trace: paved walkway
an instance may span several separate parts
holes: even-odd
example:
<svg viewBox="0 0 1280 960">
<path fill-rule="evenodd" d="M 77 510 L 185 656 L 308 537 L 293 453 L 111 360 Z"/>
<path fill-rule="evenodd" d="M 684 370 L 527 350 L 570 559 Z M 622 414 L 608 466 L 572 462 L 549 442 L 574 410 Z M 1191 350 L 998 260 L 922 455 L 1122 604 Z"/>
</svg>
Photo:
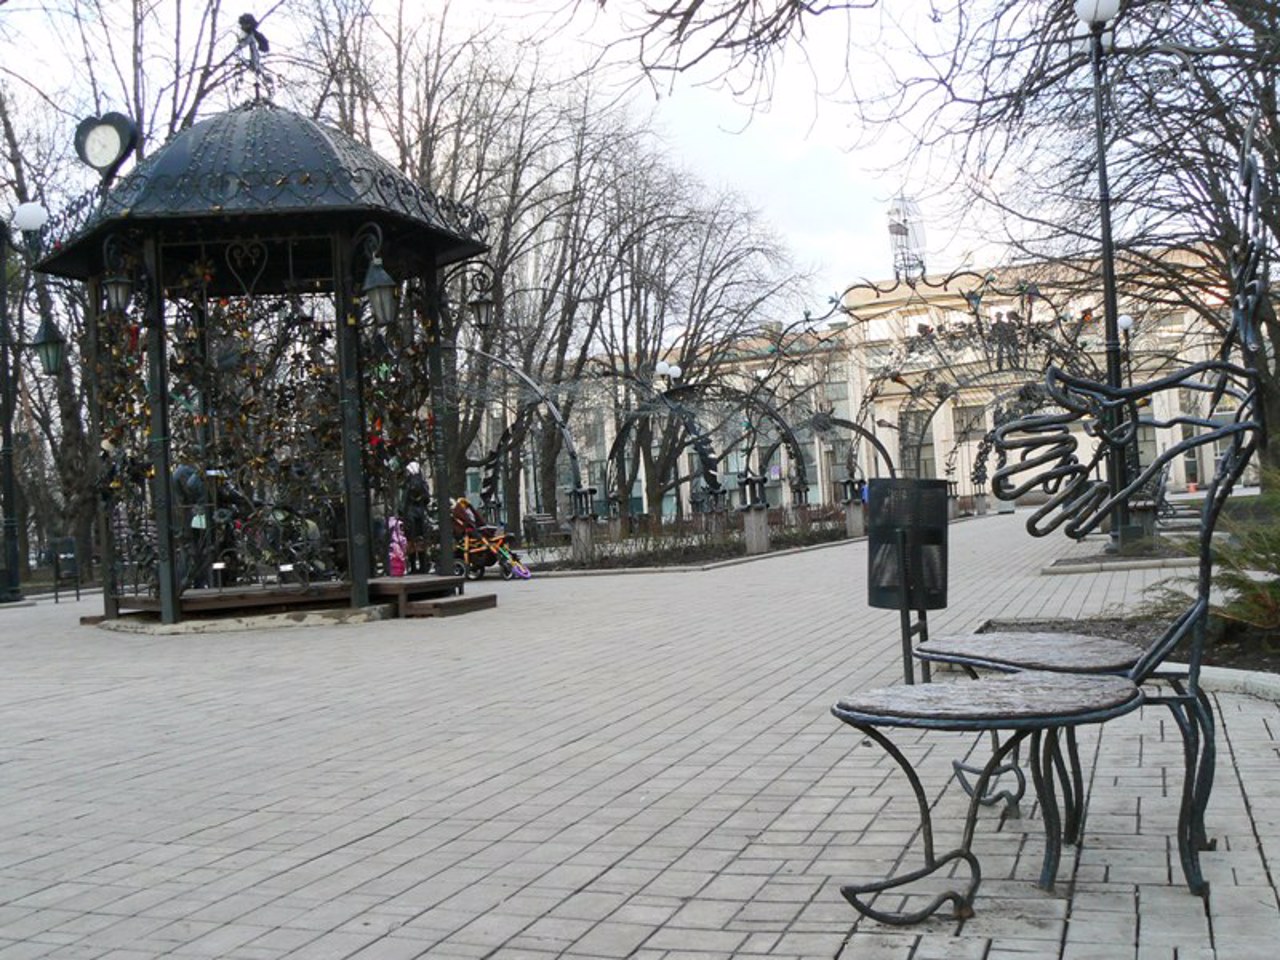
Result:
<svg viewBox="0 0 1280 960">
<path fill-rule="evenodd" d="M 1268 701 L 1220 692 L 1221 762 L 1208 823 L 1220 844 L 1203 861 L 1213 885 L 1209 909 L 1182 889 L 1170 838 L 1176 814 L 1177 735 L 1164 708 L 1150 708 L 1084 738 L 1091 798 L 1086 844 L 1066 857 L 1056 894 L 1034 888 L 1042 846 L 1037 811 L 1014 820 L 987 813 L 978 829 L 985 873 L 975 919 L 897 930 L 860 920 L 838 895 L 841 882 L 879 877 L 899 858 L 916 825 L 905 785 L 888 760 L 827 713 L 844 691 L 899 680 L 896 613 L 866 608 L 864 542 L 699 573 L 481 584 L 501 594 L 498 609 L 450 619 L 180 636 L 132 636 L 76 624 L 98 601 L 0 608 L 0 958 L 400 959 L 405 958 L 728 958 L 1178 960 L 1276 957 L 1280 923 L 1273 866 L 1280 855 L 1280 708 Z M 1026 537 L 1019 517 L 991 516 L 952 526 L 950 607 L 931 616 L 933 631 L 973 629 L 988 617 L 1078 616 L 1131 600 L 1158 570 L 1039 576 L 1052 557 L 1094 548 Z M 965 805 L 948 778 L 950 760 L 973 747 L 973 737 L 934 734 L 908 745 L 937 801 L 940 844 L 955 839 Z"/>
</svg>

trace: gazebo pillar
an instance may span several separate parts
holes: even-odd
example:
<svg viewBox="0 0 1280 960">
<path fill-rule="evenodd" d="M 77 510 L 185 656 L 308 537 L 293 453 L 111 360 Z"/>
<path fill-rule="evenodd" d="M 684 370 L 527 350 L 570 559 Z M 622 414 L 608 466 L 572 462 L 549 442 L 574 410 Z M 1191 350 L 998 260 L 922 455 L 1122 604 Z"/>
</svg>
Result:
<svg viewBox="0 0 1280 960">
<path fill-rule="evenodd" d="M 151 489 L 156 529 L 157 575 L 162 623 L 175 624 L 180 618 L 179 594 L 173 541 L 174 521 L 169 426 L 169 397 L 166 356 L 166 335 L 164 317 L 164 295 L 159 248 L 156 236 L 149 235 L 143 245 L 146 286 L 146 303 L 145 318 L 148 372 L 147 385 L 150 418 L 148 442 L 152 474 Z"/>
<path fill-rule="evenodd" d="M 450 575 L 453 571 L 454 538 L 453 540 L 448 440 L 445 425 L 444 367 L 443 362 L 443 305 L 438 270 L 423 278 L 422 286 L 425 291 L 424 314 L 428 348 L 428 371 L 430 390 L 430 399 L 432 458 L 435 486 L 438 561 L 436 571 L 437 575 Z"/>
<path fill-rule="evenodd" d="M 356 608 L 368 606 L 370 601 L 369 582 L 371 571 L 370 517 L 368 491 L 365 478 L 364 450 L 366 442 L 362 401 L 362 373 L 359 352 L 359 311 L 353 293 L 355 281 L 352 275 L 351 238 L 335 234 L 333 246 L 336 308 L 336 336 L 341 434 L 341 451 L 346 509 L 346 530 L 348 545 L 348 574 L 351 586 L 351 605 Z"/>
<path fill-rule="evenodd" d="M 107 499 L 95 514 L 95 528 L 101 554 L 101 574 L 103 586 L 104 614 L 105 619 L 115 619 L 119 617 L 118 580 L 116 566 L 117 553 L 114 535 L 110 528 L 112 500 Z M 90 371 L 100 370 L 104 366 L 101 350 L 102 298 L 103 294 L 100 277 L 94 276 L 86 281 L 87 300 L 85 334 L 86 369 Z M 101 385 L 96 374 L 84 377 L 89 413 L 89 434 L 91 454 L 100 458 L 103 454 L 102 404 Z M 99 484 L 104 481 L 102 460 L 98 459 L 91 463 Z"/>
</svg>

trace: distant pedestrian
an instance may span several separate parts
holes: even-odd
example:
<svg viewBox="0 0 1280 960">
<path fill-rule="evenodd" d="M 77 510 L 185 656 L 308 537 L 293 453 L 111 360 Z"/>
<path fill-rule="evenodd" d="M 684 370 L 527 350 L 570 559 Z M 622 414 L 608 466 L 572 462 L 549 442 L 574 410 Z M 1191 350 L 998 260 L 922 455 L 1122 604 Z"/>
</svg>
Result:
<svg viewBox="0 0 1280 960">
<path fill-rule="evenodd" d="M 402 521 L 397 517 L 393 516 L 388 518 L 387 525 L 389 544 L 388 573 L 392 576 L 404 576 L 407 571 L 407 542 Z"/>
</svg>

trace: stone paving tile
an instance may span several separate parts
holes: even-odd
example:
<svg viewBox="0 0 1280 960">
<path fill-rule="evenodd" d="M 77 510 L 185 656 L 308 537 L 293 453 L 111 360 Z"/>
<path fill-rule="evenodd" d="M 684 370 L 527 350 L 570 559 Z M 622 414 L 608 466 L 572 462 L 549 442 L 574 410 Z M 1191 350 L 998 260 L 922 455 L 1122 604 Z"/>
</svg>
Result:
<svg viewBox="0 0 1280 960">
<path fill-rule="evenodd" d="M 1081 734 L 1090 787 L 1085 846 L 1066 849 L 1055 893 L 1035 888 L 1044 843 L 1040 811 L 1027 799 L 1017 817 L 984 809 L 974 840 L 985 870 L 974 919 L 898 931 L 859 918 L 838 893 L 840 884 L 912 869 L 922 856 L 914 803 L 894 762 L 829 717 L 828 706 L 845 691 L 900 682 L 896 613 L 865 607 L 865 542 L 691 575 L 557 579 L 468 587 L 500 593 L 498 609 L 458 618 L 196 636 L 120 635 L 77 625 L 94 601 L 0 609 L 0 647 L 7 673 L 0 697 L 0 956 L 274 960 L 566 957 L 969 960 L 1273 956 L 1280 929 L 1272 867 L 1280 853 L 1280 722 L 1275 705 L 1233 694 L 1215 697 L 1222 721 L 1219 773 L 1208 821 L 1219 846 L 1202 857 L 1212 888 L 1209 913 L 1185 891 L 1170 831 L 1177 815 L 1180 738 L 1162 706 Z M 930 614 L 932 632 L 971 631 L 991 616 L 1084 616 L 1133 597 L 1161 571 L 1039 577 L 1051 557 L 1094 548 L 1024 536 L 1018 517 L 989 517 L 952 526 L 950 607 Z M 975 737 L 910 735 L 900 738 L 933 801 L 940 850 L 956 842 L 966 807 L 950 780 L 952 758 L 982 756 L 988 745 Z"/>
</svg>

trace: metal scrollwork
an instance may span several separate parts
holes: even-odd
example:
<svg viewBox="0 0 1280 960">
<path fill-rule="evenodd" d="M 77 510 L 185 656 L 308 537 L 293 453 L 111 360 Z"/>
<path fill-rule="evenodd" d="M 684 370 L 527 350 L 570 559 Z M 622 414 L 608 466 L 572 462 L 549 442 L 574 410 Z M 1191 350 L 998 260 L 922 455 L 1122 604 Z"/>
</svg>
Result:
<svg viewBox="0 0 1280 960">
<path fill-rule="evenodd" d="M 106 191 L 94 190 L 72 203 L 48 230 L 55 248 L 107 221 L 131 217 L 249 213 L 314 212 L 324 208 L 381 210 L 449 231 L 462 238 L 482 241 L 488 219 L 476 209 L 444 198 L 407 178 L 371 150 L 351 138 L 327 130 L 326 149 L 315 148 L 315 122 L 260 101 L 239 109 L 212 117 L 179 134 L 171 144 L 184 137 L 190 158 L 178 174 L 160 171 L 169 144 L 157 151 Z M 251 135 L 262 139 L 257 145 L 265 156 L 288 156 L 308 148 L 315 154 L 278 167 L 252 163 L 241 168 L 229 167 L 220 144 Z"/>
<path fill-rule="evenodd" d="M 244 296 L 251 295 L 267 266 L 269 255 L 266 245 L 257 240 L 231 242 L 226 249 L 226 264 Z"/>
</svg>

